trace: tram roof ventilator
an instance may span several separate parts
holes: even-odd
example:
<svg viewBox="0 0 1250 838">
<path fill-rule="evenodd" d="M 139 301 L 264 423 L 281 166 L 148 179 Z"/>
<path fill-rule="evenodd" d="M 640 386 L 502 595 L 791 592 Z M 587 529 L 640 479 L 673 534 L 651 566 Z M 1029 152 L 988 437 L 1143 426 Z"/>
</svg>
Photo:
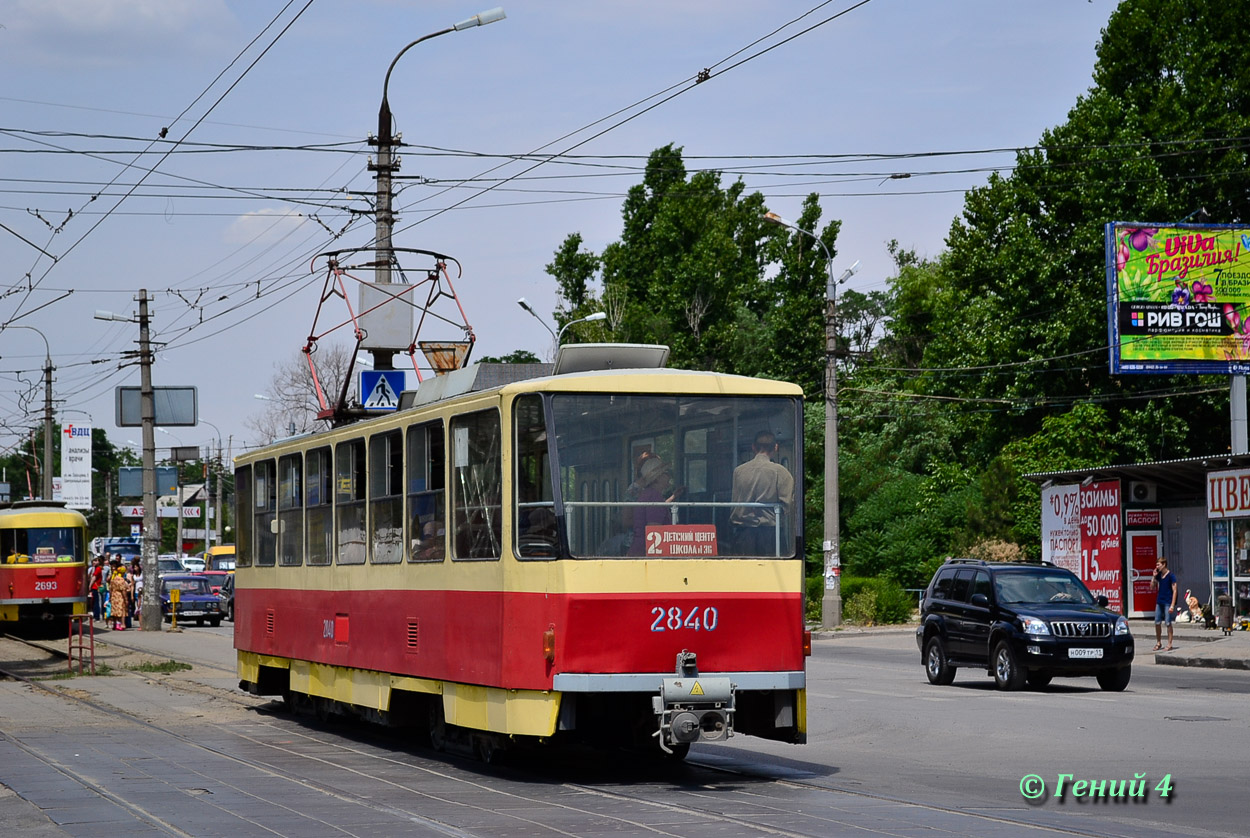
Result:
<svg viewBox="0 0 1250 838">
<path fill-rule="evenodd" d="M 399 411 L 473 392 L 498 388 L 514 382 L 553 375 L 612 370 L 661 369 L 666 366 L 670 353 L 669 346 L 648 344 L 612 343 L 599 344 L 585 343 L 560 346 L 554 365 L 542 363 L 519 364 L 507 363 L 479 363 L 424 381 L 417 390 L 407 390 L 400 394 Z"/>
</svg>

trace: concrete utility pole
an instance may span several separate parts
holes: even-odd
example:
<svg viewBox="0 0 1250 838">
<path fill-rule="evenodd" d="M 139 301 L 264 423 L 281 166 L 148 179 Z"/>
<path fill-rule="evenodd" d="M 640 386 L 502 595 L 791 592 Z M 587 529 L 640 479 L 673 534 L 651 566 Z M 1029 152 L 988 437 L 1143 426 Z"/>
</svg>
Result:
<svg viewBox="0 0 1250 838">
<path fill-rule="evenodd" d="M 764 214 L 765 221 L 785 227 L 814 240 L 824 251 L 828 276 L 825 303 L 825 395 L 826 417 L 825 421 L 824 504 L 824 537 L 823 548 L 825 588 L 822 600 L 822 628 L 840 627 L 842 620 L 842 601 L 840 587 L 841 564 L 840 549 L 840 514 L 836 364 L 837 335 L 836 300 L 838 286 L 846 282 L 858 270 L 858 260 L 838 278 L 834 280 L 832 254 L 818 235 L 782 218 L 773 212 Z"/>
<path fill-rule="evenodd" d="M 393 173 L 399 170 L 400 162 L 394 152 L 400 138 L 392 134 L 393 117 L 388 100 L 389 81 L 396 64 L 407 51 L 425 41 L 454 32 L 485 25 L 505 18 L 503 8 L 493 8 L 444 29 L 423 36 L 407 44 L 392 60 L 384 78 L 382 98 L 378 114 L 377 138 L 370 138 L 368 143 L 377 145 L 377 161 L 368 167 L 377 173 L 375 217 L 375 283 L 390 284 L 394 256 L 392 238 L 394 222 L 392 187 Z M 392 370 L 394 350 L 372 347 L 374 370 Z"/>
<path fill-rule="evenodd" d="M 141 289 L 138 299 L 140 335 L 139 357 L 141 376 L 140 400 L 142 437 L 144 528 L 142 544 L 142 571 L 145 582 L 141 607 L 141 628 L 146 631 L 159 631 L 162 627 L 158 565 L 157 559 L 161 537 L 157 509 L 156 465 L 155 460 L 155 411 L 151 369 L 153 357 L 150 347 L 148 296 L 145 289 Z"/>
<path fill-rule="evenodd" d="M 45 335 L 36 327 L 16 324 L 5 327 L 30 330 L 39 335 L 45 344 L 45 364 L 43 369 L 45 390 L 44 427 L 44 438 L 41 489 L 42 500 L 52 501 L 54 495 L 53 486 L 54 470 L 52 460 L 53 413 L 52 378 L 53 367 L 50 356 L 50 346 Z M 32 458 L 35 453 L 32 439 Z"/>
<path fill-rule="evenodd" d="M 54 498 L 52 457 L 53 411 L 52 386 L 52 375 L 53 369 L 49 352 L 46 359 L 44 370 L 45 394 L 44 429 L 44 455 L 43 498 L 50 501 Z"/>
</svg>

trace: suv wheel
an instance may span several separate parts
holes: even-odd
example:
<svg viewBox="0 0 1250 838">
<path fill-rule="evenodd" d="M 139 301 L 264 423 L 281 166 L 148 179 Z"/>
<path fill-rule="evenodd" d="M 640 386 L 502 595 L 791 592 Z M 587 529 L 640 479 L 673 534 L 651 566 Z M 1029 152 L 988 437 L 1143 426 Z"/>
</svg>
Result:
<svg viewBox="0 0 1250 838">
<path fill-rule="evenodd" d="M 1025 682 L 1026 672 L 1019 664 L 1010 646 L 1006 641 L 1002 641 L 996 646 L 993 657 L 993 668 L 996 687 L 1001 690 L 1012 691 L 1021 689 Z"/>
<path fill-rule="evenodd" d="M 949 663 L 941 637 L 934 635 L 927 641 L 925 649 L 925 670 L 929 683 L 936 685 L 948 685 L 953 682 L 955 675 L 955 668 Z"/>
<path fill-rule="evenodd" d="M 1101 689 L 1105 691 L 1122 691 L 1128 686 L 1131 676 L 1131 666 L 1125 666 L 1118 669 L 1105 670 L 1097 673 L 1097 680 Z"/>
<path fill-rule="evenodd" d="M 1038 671 L 1030 671 L 1027 676 L 1027 681 L 1030 686 L 1036 689 L 1042 689 L 1049 685 L 1053 677 L 1051 674 Z"/>
</svg>

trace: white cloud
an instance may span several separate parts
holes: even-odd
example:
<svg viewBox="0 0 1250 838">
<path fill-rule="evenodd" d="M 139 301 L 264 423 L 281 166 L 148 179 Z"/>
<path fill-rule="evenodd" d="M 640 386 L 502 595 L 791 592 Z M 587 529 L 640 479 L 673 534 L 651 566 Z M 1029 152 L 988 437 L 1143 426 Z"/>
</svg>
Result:
<svg viewBox="0 0 1250 838">
<path fill-rule="evenodd" d="M 300 213 L 288 210 L 266 209 L 247 213 L 238 218 L 224 231 L 223 238 L 226 243 L 235 245 L 268 244 L 278 242 L 309 220 Z"/>
</svg>

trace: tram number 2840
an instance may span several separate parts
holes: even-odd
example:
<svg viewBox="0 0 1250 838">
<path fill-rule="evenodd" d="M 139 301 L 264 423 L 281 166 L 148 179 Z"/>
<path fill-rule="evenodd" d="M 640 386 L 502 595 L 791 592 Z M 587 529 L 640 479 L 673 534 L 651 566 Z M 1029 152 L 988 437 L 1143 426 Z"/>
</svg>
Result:
<svg viewBox="0 0 1250 838">
<path fill-rule="evenodd" d="M 675 631 L 684 629 L 714 631 L 718 623 L 718 610 L 714 607 L 691 606 L 687 612 L 676 606 L 671 607 L 655 606 L 651 610 L 654 619 L 651 625 L 652 632 Z"/>
</svg>

